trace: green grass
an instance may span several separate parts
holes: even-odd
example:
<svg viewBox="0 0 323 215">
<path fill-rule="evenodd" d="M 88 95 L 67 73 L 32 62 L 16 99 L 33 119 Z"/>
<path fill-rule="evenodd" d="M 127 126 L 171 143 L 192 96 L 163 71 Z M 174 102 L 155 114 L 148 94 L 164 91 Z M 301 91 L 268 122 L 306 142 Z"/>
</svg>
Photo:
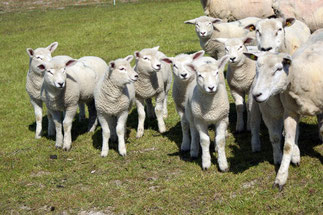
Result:
<svg viewBox="0 0 323 215">
<path fill-rule="evenodd" d="M 54 210 L 55 214 L 67 213 L 76 214 L 82 211 L 100 211 L 110 214 L 266 214 L 318 214 L 323 212 L 323 147 L 319 143 L 315 118 L 304 118 L 301 124 L 300 148 L 301 152 L 301 167 L 291 166 L 288 182 L 283 191 L 279 192 L 271 187 L 275 177 L 275 169 L 272 159 L 272 150 L 266 127 L 262 128 L 262 152 L 254 154 L 250 150 L 250 133 L 236 134 L 230 133 L 227 140 L 226 151 L 230 168 L 229 173 L 219 173 L 216 163 L 216 153 L 212 153 L 212 167 L 207 171 L 201 171 L 201 159 L 190 160 L 188 153 L 183 154 L 179 153 L 181 134 L 179 119 L 176 113 L 172 99 L 168 100 L 169 116 L 166 120 L 168 132 L 162 136 L 158 133 L 156 120 L 146 120 L 146 128 L 144 138 L 136 139 L 137 114 L 135 107 L 130 114 L 127 125 L 128 129 L 127 148 L 128 155 L 124 158 L 117 154 L 117 144 L 111 144 L 108 157 L 100 158 L 101 131 L 99 127 L 94 134 L 85 133 L 87 122 L 74 122 L 72 151 L 68 152 L 54 149 L 55 140 L 44 137 L 39 140 L 34 139 L 35 122 L 32 108 L 25 87 L 28 59 L 26 48 L 44 47 L 57 40 L 60 44 L 53 55 L 67 55 L 77 58 L 88 55 L 100 56 L 107 61 L 132 54 L 136 50 L 160 45 L 160 50 L 170 57 L 180 53 L 201 50 L 193 26 L 184 25 L 183 21 L 204 14 L 199 1 L 157 1 L 145 3 L 118 4 L 115 8 L 109 4 L 101 4 L 97 6 L 68 7 L 63 10 L 36 10 L 27 12 L 5 13 L 0 15 L 0 117 L 0 135 L 1 139 L 0 160 L 0 214 L 44 214 Z M 235 110 L 230 96 L 231 105 L 230 122 L 230 132 L 235 130 Z M 50 159 L 50 155 L 57 155 L 57 159 Z M 46 129 L 46 120 L 42 123 Z"/>
</svg>

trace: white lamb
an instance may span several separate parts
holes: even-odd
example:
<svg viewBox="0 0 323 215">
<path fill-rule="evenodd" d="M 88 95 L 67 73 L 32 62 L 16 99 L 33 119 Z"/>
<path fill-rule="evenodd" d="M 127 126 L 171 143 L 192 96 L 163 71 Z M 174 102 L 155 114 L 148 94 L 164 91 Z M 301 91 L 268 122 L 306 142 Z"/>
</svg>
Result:
<svg viewBox="0 0 323 215">
<path fill-rule="evenodd" d="M 44 73 L 37 67 L 44 62 L 49 62 L 52 58 L 51 53 L 58 47 L 58 42 L 54 42 L 45 48 L 38 48 L 34 50 L 31 48 L 27 48 L 27 53 L 30 57 L 29 68 L 27 75 L 26 82 L 26 90 L 30 98 L 31 103 L 34 109 L 36 121 L 36 131 L 35 138 L 37 139 L 41 138 L 42 130 L 42 105 L 45 99 L 41 95 L 41 89 L 43 82 L 44 77 Z M 51 136 L 55 135 L 55 127 L 50 114 L 48 114 L 48 135 Z M 79 119 L 85 118 L 85 114 L 84 105 L 80 103 L 79 108 L 80 108 Z M 67 56 L 60 56 L 61 59 L 68 60 L 73 58 Z"/>
<path fill-rule="evenodd" d="M 88 106 L 91 118 L 90 119 L 90 125 L 95 126 L 96 114 L 93 97 L 95 87 L 102 76 L 109 68 L 103 59 L 96 57 L 89 56 L 87 57 L 83 57 L 78 60 L 73 59 L 66 62 L 54 57 L 49 63 L 39 65 L 38 67 L 45 72 L 44 79 L 43 88 L 46 99 L 46 105 L 53 118 L 56 129 L 56 147 L 63 147 L 64 150 L 70 150 L 72 141 L 71 135 L 72 123 L 74 117 L 76 113 L 78 103 L 86 103 Z M 63 121 L 64 135 L 64 141 L 63 139 L 62 130 L 61 113 L 65 111 L 65 116 Z"/>
<path fill-rule="evenodd" d="M 275 103 L 282 106 L 267 111 L 275 112 L 280 109 L 280 119 L 270 119 L 272 123 L 276 123 L 280 129 L 280 133 L 274 130 L 275 126 L 269 128 L 270 134 L 276 133 L 276 138 L 280 138 L 281 134 L 281 130 L 284 124 L 285 141 L 283 155 L 281 159 L 281 151 L 278 146 L 276 150 L 280 155 L 281 164 L 274 183 L 281 190 L 286 182 L 288 175 L 288 170 L 290 162 L 299 165 L 300 161 L 300 152 L 298 146 L 298 123 L 301 115 L 315 115 L 322 114 L 323 110 L 323 99 L 320 93 L 323 89 L 321 74 L 323 71 L 320 66 L 323 59 L 323 30 L 314 33 L 306 43 L 294 53 L 292 57 L 285 53 L 260 53 L 248 54 L 251 59 L 257 60 L 257 69 L 258 75 L 255 79 L 255 83 L 252 94 L 258 102 L 266 103 L 274 98 L 280 101 Z M 322 136 L 323 130 L 321 126 L 320 131 Z M 282 122 L 282 115 L 284 118 L 284 122 Z M 274 160 L 275 158 L 275 148 L 274 150 Z"/>
<path fill-rule="evenodd" d="M 145 99 L 151 99 L 152 97 L 156 97 L 156 101 L 155 112 L 157 118 L 159 131 L 160 133 L 164 133 L 166 130 L 166 128 L 163 117 L 164 113 L 166 114 L 167 110 L 167 95 L 170 89 L 172 80 L 172 74 L 170 65 L 165 62 L 161 62 L 161 59 L 166 57 L 162 52 L 158 51 L 159 46 L 152 48 L 147 48 L 140 51 L 135 52 L 136 61 L 135 70 L 139 76 L 138 80 L 135 82 L 136 96 L 136 103 L 138 114 L 138 124 L 137 133 L 136 137 L 139 138 L 143 136 L 144 132 L 144 126 L 145 114 L 144 105 Z"/>
<path fill-rule="evenodd" d="M 175 57 L 171 58 L 163 58 L 162 61 L 171 64 L 173 69 L 174 79 L 172 92 L 172 96 L 175 104 L 176 110 L 180 117 L 181 121 L 182 135 L 183 133 L 181 148 L 182 151 L 188 151 L 190 148 L 189 125 L 184 115 L 185 111 L 185 106 L 188 98 L 188 94 L 191 90 L 191 89 L 195 87 L 196 83 L 195 79 L 196 79 L 195 73 L 190 70 L 186 69 L 186 64 L 192 63 L 199 59 L 204 55 L 205 51 L 200 51 L 193 54 L 180 54 Z"/>
<path fill-rule="evenodd" d="M 221 171 L 228 171 L 228 165 L 225 153 L 225 140 L 227 125 L 228 127 L 229 103 L 223 74 L 224 68 L 229 58 L 228 56 L 224 56 L 214 64 L 204 64 L 197 67 L 192 64 L 188 64 L 188 68 L 196 72 L 196 79 L 197 83 L 193 90 L 190 93 L 185 110 L 185 116 L 189 120 L 191 135 L 191 157 L 198 157 L 199 143 L 200 142 L 202 149 L 202 169 L 208 169 L 211 165 L 211 158 L 209 150 L 210 144 L 210 139 L 208 133 L 208 126 L 214 123 L 216 128 L 215 147 L 218 154 L 218 163 Z"/>
<path fill-rule="evenodd" d="M 201 48 L 207 53 L 213 57 L 219 58 L 225 55 L 224 46 L 223 44 L 214 40 L 214 39 L 219 38 L 232 38 L 248 36 L 253 37 L 255 36 L 255 33 L 244 28 L 252 24 L 257 24 L 255 23 L 261 19 L 254 17 L 250 17 L 236 21 L 232 22 L 224 23 L 226 22 L 221 22 L 221 19 L 203 16 L 190 20 L 185 21 L 186 24 L 191 24 L 195 25 L 195 30 L 200 41 Z"/>
<path fill-rule="evenodd" d="M 98 118 L 102 128 L 102 137 L 103 141 L 101 154 L 102 158 L 108 156 L 110 133 L 115 129 L 112 127 L 116 125 L 116 131 L 118 138 L 118 150 L 120 155 L 125 156 L 126 154 L 126 147 L 124 138 L 128 113 L 135 98 L 135 88 L 133 83 L 138 79 L 138 74 L 133 69 L 130 64 L 133 59 L 132 54 L 123 59 L 122 58 L 109 62 L 109 68 L 99 82 L 94 92 L 95 104 L 98 116 Z"/>
</svg>

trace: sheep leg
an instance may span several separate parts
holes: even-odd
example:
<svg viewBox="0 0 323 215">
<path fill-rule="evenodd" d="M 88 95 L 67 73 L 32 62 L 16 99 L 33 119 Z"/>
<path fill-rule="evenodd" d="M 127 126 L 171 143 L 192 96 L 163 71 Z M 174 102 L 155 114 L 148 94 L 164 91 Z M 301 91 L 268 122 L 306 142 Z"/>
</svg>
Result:
<svg viewBox="0 0 323 215">
<path fill-rule="evenodd" d="M 72 123 L 77 111 L 77 105 L 70 107 L 67 108 L 65 112 L 65 116 L 63 121 L 64 137 L 64 141 L 63 150 L 68 151 L 70 150 L 72 142 L 72 134 L 71 136 Z"/>
<path fill-rule="evenodd" d="M 300 164 L 300 151 L 298 145 L 299 129 L 299 125 L 297 125 L 296 135 L 295 140 L 295 144 L 293 149 L 293 153 L 292 156 L 291 161 L 294 165 L 299 166 Z"/>
<path fill-rule="evenodd" d="M 282 160 L 282 155 L 281 144 L 282 134 L 283 124 L 282 120 L 276 120 L 270 119 L 269 121 L 265 121 L 267 122 L 266 125 L 268 128 L 269 135 L 270 139 L 273 149 L 273 156 L 274 164 L 276 165 L 280 165 Z"/>
<path fill-rule="evenodd" d="M 40 100 L 35 100 L 31 99 L 30 101 L 34 109 L 35 118 L 36 124 L 36 130 L 35 137 L 36 139 L 40 139 L 42 134 L 42 101 Z"/>
<path fill-rule="evenodd" d="M 47 115 L 48 121 L 48 136 L 54 136 L 55 134 L 55 125 L 53 121 L 53 118 L 49 111 L 48 111 Z"/>
<path fill-rule="evenodd" d="M 203 170 L 205 170 L 209 169 L 211 165 L 211 161 L 210 150 L 209 151 L 210 145 L 210 139 L 208 133 L 208 127 L 206 124 L 199 122 L 195 122 L 198 133 L 200 138 L 200 142 L 202 150 L 202 166 Z"/>
<path fill-rule="evenodd" d="M 144 132 L 144 126 L 145 116 L 144 103 L 144 99 L 140 98 L 136 98 L 136 104 L 138 115 L 138 124 L 136 138 L 139 138 L 143 136 Z"/>
<path fill-rule="evenodd" d="M 196 128 L 194 124 L 194 123 L 189 122 L 191 123 L 189 123 L 190 128 L 191 138 L 190 154 L 191 158 L 195 159 L 196 158 L 198 157 L 199 151 L 199 133 Z"/>
<path fill-rule="evenodd" d="M 95 106 L 94 100 L 91 101 L 87 103 L 89 114 L 89 119 L 88 132 L 94 132 L 97 126 L 97 112 Z"/>
<path fill-rule="evenodd" d="M 168 96 L 166 93 L 165 98 L 163 104 L 163 117 L 166 118 L 168 117 L 168 113 L 167 104 Z"/>
<path fill-rule="evenodd" d="M 121 113 L 118 118 L 117 123 L 116 131 L 118 136 L 118 149 L 119 153 L 121 156 L 125 156 L 126 154 L 125 136 L 125 133 L 126 123 L 128 115 L 128 111 L 125 111 Z"/>
<path fill-rule="evenodd" d="M 294 148 L 297 130 L 297 126 L 299 121 L 300 116 L 298 114 L 290 112 L 288 113 L 284 112 L 284 121 L 285 141 L 283 151 L 282 163 L 281 164 L 276 177 L 274 184 L 274 186 L 278 186 L 281 191 L 287 180 L 289 167 Z"/>
<path fill-rule="evenodd" d="M 108 120 L 112 120 L 112 118 L 108 118 L 108 119 L 104 116 L 100 114 L 98 114 L 98 119 L 101 125 L 102 131 L 102 144 L 101 155 L 102 157 L 106 157 L 108 155 L 109 149 L 109 148 L 110 130 L 108 122 Z"/>
<path fill-rule="evenodd" d="M 62 127 L 61 116 L 61 112 L 57 111 L 53 111 L 49 110 L 50 115 L 52 115 L 55 126 L 56 134 L 56 145 L 55 143 L 56 148 L 61 148 L 63 145 L 63 140 Z"/>
<path fill-rule="evenodd" d="M 232 91 L 232 95 L 235 102 L 236 110 L 237 114 L 236 131 L 238 133 L 243 131 L 244 129 L 244 121 L 243 117 L 244 107 L 244 94 L 233 90 L 230 91 Z"/>
<path fill-rule="evenodd" d="M 156 118 L 153 105 L 152 103 L 152 99 L 150 98 L 149 98 L 145 100 L 146 102 L 147 115 L 149 119 L 151 119 Z"/>
<path fill-rule="evenodd" d="M 184 114 L 179 112 L 179 114 L 181 117 L 181 122 L 182 134 L 182 138 L 181 151 L 189 151 L 190 149 L 190 145 L 189 128 L 190 130 L 189 126 L 189 122 L 186 119 L 185 115 Z"/>
<path fill-rule="evenodd" d="M 78 105 L 79 109 L 79 121 L 81 121 L 85 119 L 85 107 L 84 103 L 81 103 Z"/>
<path fill-rule="evenodd" d="M 321 143 L 323 140 L 323 114 L 318 114 L 317 117 L 319 132 L 319 136 Z"/>
<path fill-rule="evenodd" d="M 158 124 L 159 132 L 162 133 L 166 132 L 166 128 L 163 117 L 163 104 L 165 98 L 165 94 L 166 93 L 162 92 L 161 93 L 157 95 L 156 100 L 155 114 L 156 114 Z"/>
<path fill-rule="evenodd" d="M 109 126 L 110 130 L 110 138 L 112 142 L 116 142 L 118 141 L 116 129 L 117 125 L 117 118 L 113 116 L 109 117 L 112 119 L 108 121 Z"/>
<path fill-rule="evenodd" d="M 216 124 L 216 134 L 215 141 L 216 145 L 215 149 L 218 153 L 218 163 L 219 167 L 222 172 L 227 172 L 228 170 L 228 165 L 226 156 L 225 151 L 225 137 L 226 131 L 228 124 L 228 118 L 224 118 L 226 119 L 222 120 Z"/>
<path fill-rule="evenodd" d="M 261 119 L 261 113 L 259 108 L 259 104 L 256 102 L 254 100 L 250 92 L 248 99 L 248 107 L 250 114 L 250 118 L 251 136 L 251 144 L 252 152 L 257 152 L 261 151 L 261 145 L 259 133 L 260 129 Z"/>
</svg>

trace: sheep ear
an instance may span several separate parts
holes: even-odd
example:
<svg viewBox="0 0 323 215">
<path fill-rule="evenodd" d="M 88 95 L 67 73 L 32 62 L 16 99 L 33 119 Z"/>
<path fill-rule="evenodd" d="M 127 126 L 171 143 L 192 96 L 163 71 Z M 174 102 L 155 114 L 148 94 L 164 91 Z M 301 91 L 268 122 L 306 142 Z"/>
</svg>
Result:
<svg viewBox="0 0 323 215">
<path fill-rule="evenodd" d="M 191 71 L 193 73 L 197 73 L 196 67 L 192 64 L 186 64 L 185 67 L 189 70 L 187 71 Z"/>
<path fill-rule="evenodd" d="M 247 25 L 247 26 L 243 28 L 249 30 L 251 32 L 255 31 L 256 28 L 254 24 L 249 24 L 251 25 Z"/>
<path fill-rule="evenodd" d="M 257 61 L 258 57 L 255 53 L 244 52 L 243 54 L 247 57 L 252 60 Z"/>
<path fill-rule="evenodd" d="M 34 50 L 31 48 L 27 48 L 26 50 L 28 55 L 31 57 L 35 56 L 34 55 Z"/>
<path fill-rule="evenodd" d="M 46 66 L 43 64 L 41 64 L 37 66 L 38 68 L 38 70 L 39 68 L 41 72 L 44 72 L 46 70 Z"/>
<path fill-rule="evenodd" d="M 190 20 L 184 21 L 185 24 L 190 24 L 195 25 L 196 23 L 196 19 L 192 19 Z"/>
<path fill-rule="evenodd" d="M 203 56 L 204 56 L 205 52 L 206 51 L 202 50 L 197 52 L 193 54 L 192 55 L 192 59 L 194 60 L 198 59 Z"/>
<path fill-rule="evenodd" d="M 160 46 L 156 46 L 156 47 L 151 48 L 156 51 L 158 51 Z"/>
<path fill-rule="evenodd" d="M 115 69 L 115 65 L 116 66 L 114 61 L 110 61 L 109 63 L 109 67 L 113 69 Z"/>
<path fill-rule="evenodd" d="M 140 57 L 140 52 L 139 51 L 135 51 L 134 54 L 134 55 L 136 58 L 137 59 L 141 58 Z"/>
<path fill-rule="evenodd" d="M 225 44 L 224 43 L 229 39 L 225 38 L 214 38 L 216 39 L 212 39 L 217 42 Z"/>
<path fill-rule="evenodd" d="M 227 55 L 223 56 L 219 61 L 220 62 L 218 67 L 220 71 L 221 70 L 225 68 L 224 67 L 227 63 L 229 59 L 229 56 Z"/>
<path fill-rule="evenodd" d="M 174 61 L 170 58 L 163 58 L 160 60 L 169 64 L 172 64 L 173 62 Z"/>
<path fill-rule="evenodd" d="M 124 59 L 130 63 L 133 59 L 135 57 L 132 55 L 130 55 L 125 58 Z"/>
<path fill-rule="evenodd" d="M 249 37 L 247 37 L 243 39 L 243 44 L 251 43 L 254 39 Z"/>
<path fill-rule="evenodd" d="M 212 23 L 214 24 L 220 22 L 222 22 L 222 19 L 216 18 L 210 18 Z"/>
<path fill-rule="evenodd" d="M 72 59 L 68 61 L 67 61 L 65 65 L 65 67 L 69 67 L 75 64 L 77 61 L 73 59 Z"/>
<path fill-rule="evenodd" d="M 288 19 L 284 19 L 283 24 L 284 29 L 285 27 L 289 27 L 293 25 L 295 22 L 295 18 L 286 18 Z"/>
<path fill-rule="evenodd" d="M 54 42 L 47 47 L 47 48 L 51 53 L 56 50 L 57 46 L 58 46 L 58 42 Z"/>
</svg>

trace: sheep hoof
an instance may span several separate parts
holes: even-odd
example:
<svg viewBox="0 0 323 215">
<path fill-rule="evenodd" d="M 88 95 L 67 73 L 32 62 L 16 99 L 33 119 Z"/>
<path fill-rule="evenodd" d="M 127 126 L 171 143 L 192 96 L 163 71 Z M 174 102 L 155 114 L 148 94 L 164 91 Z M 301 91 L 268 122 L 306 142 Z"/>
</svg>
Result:
<svg viewBox="0 0 323 215">
<path fill-rule="evenodd" d="M 276 187 L 278 188 L 281 193 L 282 189 L 283 191 L 284 185 L 281 185 L 275 182 L 272 187 L 273 187 L 274 190 Z"/>
<path fill-rule="evenodd" d="M 62 145 L 55 145 L 56 149 L 58 149 L 62 148 Z"/>
<path fill-rule="evenodd" d="M 300 166 L 300 162 L 297 162 L 293 163 L 296 167 L 299 167 Z"/>
<path fill-rule="evenodd" d="M 229 170 L 228 166 L 227 168 L 223 169 L 224 170 L 220 169 L 221 172 L 228 172 Z"/>
<path fill-rule="evenodd" d="M 70 149 L 71 147 L 64 146 L 63 149 L 65 151 L 70 151 Z"/>
<path fill-rule="evenodd" d="M 109 152 L 101 152 L 101 157 L 107 157 L 108 153 Z"/>
<path fill-rule="evenodd" d="M 35 139 L 40 139 L 42 137 L 39 135 L 35 135 Z"/>
<path fill-rule="evenodd" d="M 127 156 L 126 155 L 126 152 L 122 152 L 122 154 L 120 151 L 120 155 L 123 157 Z"/>
</svg>

